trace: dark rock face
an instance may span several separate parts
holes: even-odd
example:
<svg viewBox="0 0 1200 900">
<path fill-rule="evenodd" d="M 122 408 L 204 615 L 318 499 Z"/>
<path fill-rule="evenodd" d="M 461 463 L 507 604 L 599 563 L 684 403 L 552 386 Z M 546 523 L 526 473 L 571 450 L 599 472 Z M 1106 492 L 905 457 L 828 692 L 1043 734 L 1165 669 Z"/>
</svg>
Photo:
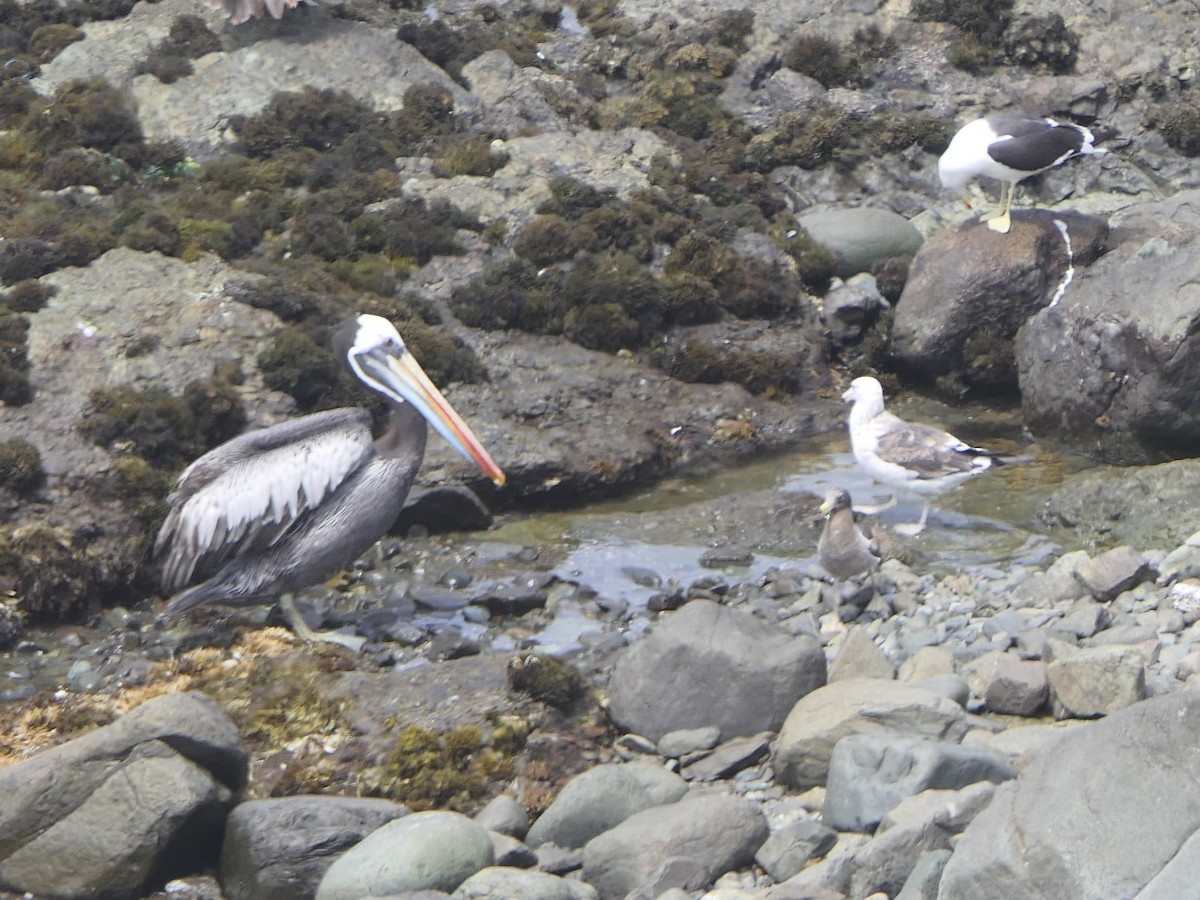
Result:
<svg viewBox="0 0 1200 900">
<path fill-rule="evenodd" d="M 927 378 L 947 377 L 962 384 L 992 390 L 1017 388 L 1018 378 L 1012 340 L 1028 318 L 1048 305 L 1066 274 L 1068 265 L 1065 240 L 1053 220 L 1065 222 L 1071 237 L 1074 266 L 1082 266 L 1099 256 L 1108 229 L 1102 220 L 1075 214 L 1032 210 L 1014 214 L 1012 231 L 1002 236 L 975 219 L 946 229 L 925 242 L 913 261 L 908 282 L 897 304 L 890 351 L 898 366 Z"/>
<path fill-rule="evenodd" d="M 1185 896 L 1194 889 L 1195 835 L 1200 825 L 1200 762 L 1194 749 L 1200 737 L 1200 694 L 1183 692 L 1140 703 L 1063 738 L 1051 752 L 1041 753 L 1016 781 L 998 787 L 993 802 L 968 826 L 944 871 L 939 897 L 994 900 L 1079 897 Z"/>
<path fill-rule="evenodd" d="M 751 735 L 764 730 L 777 731 L 796 701 L 826 682 L 825 658 L 816 640 L 805 636 L 794 637 L 749 615 L 706 600 L 696 600 L 664 619 L 650 636 L 629 648 L 617 661 L 609 688 L 612 718 L 623 728 L 655 739 L 677 729 L 719 725 L 723 737 Z"/>
<path fill-rule="evenodd" d="M 112 724 L 0 772 L 0 793 L 6 800 L 0 807 L 0 887 L 50 897 L 134 898 L 168 876 L 204 864 L 207 853 L 215 852 L 233 793 L 245 783 L 248 757 L 233 723 L 216 704 L 199 693 L 165 695 L 148 702 Z"/>
<path fill-rule="evenodd" d="M 386 800 L 324 796 L 300 796 L 242 803 L 235 808 L 228 818 L 220 865 L 221 882 L 226 895 L 233 900 L 306 900 L 313 897 L 321 878 L 334 859 L 380 826 L 407 813 L 406 807 Z"/>
<path fill-rule="evenodd" d="M 1037 433 L 1120 464 L 1144 464 L 1193 453 L 1200 433 L 1200 346 L 1195 337 L 1200 328 L 1200 313 L 1195 286 L 1200 275 L 1200 192 L 1190 190 L 1164 202 L 1141 207 L 1112 234 L 1114 248 L 1068 290 L 1060 303 L 1035 315 L 1017 335 L 1016 352 L 1025 421 Z"/>
</svg>

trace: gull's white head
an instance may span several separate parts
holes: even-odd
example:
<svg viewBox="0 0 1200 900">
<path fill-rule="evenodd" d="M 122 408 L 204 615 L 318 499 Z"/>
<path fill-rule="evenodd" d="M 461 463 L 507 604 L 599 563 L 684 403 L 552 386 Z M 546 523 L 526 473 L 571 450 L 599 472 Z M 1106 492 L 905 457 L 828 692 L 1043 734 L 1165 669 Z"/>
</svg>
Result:
<svg viewBox="0 0 1200 900">
<path fill-rule="evenodd" d="M 881 409 L 883 405 L 883 392 L 879 381 L 873 377 L 863 376 L 853 380 L 848 388 L 842 395 L 844 401 L 858 404 L 862 403 L 870 405 L 877 404 Z"/>
</svg>

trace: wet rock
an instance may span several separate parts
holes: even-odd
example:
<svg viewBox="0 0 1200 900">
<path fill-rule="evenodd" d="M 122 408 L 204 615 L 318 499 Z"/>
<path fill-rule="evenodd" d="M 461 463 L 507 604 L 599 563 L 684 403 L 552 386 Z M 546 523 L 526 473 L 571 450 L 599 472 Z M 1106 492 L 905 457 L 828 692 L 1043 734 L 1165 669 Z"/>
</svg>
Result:
<svg viewBox="0 0 1200 900">
<path fill-rule="evenodd" d="M 772 832 L 755 854 L 755 862 L 768 872 L 776 882 L 785 881 L 802 870 L 809 861 L 823 856 L 836 845 L 838 836 L 835 830 L 815 820 L 801 819 Z"/>
<path fill-rule="evenodd" d="M 849 735 L 837 743 L 830 759 L 823 820 L 834 828 L 850 831 L 871 831 L 900 801 L 929 789 L 956 789 L 980 781 L 1003 782 L 1016 774 L 1006 758 L 982 749 L 883 732 Z"/>
<path fill-rule="evenodd" d="M 487 803 L 474 817 L 475 821 L 488 829 L 520 839 L 524 839 L 530 828 L 530 822 L 526 810 L 515 798 L 508 794 L 500 794 Z"/>
<path fill-rule="evenodd" d="M 923 239 L 920 232 L 904 217 L 889 210 L 864 207 L 846 209 L 837 209 L 811 213 L 800 216 L 798 222 L 815 241 L 834 252 L 837 258 L 837 274 L 844 278 L 868 271 L 878 261 L 895 257 L 911 257 L 921 247 Z"/>
<path fill-rule="evenodd" d="M 828 681 L 832 682 L 852 678 L 865 678 L 890 679 L 895 676 L 895 668 L 884 652 L 877 644 L 866 628 L 855 626 L 848 631 L 829 669 Z"/>
<path fill-rule="evenodd" d="M 706 568 L 743 567 L 748 566 L 755 560 L 752 552 L 746 548 L 732 547 L 706 549 L 701 555 L 700 565 Z"/>
<path fill-rule="evenodd" d="M 904 291 L 897 303 L 889 350 L 900 366 L 928 378 L 947 377 L 963 384 L 993 389 L 1015 389 L 1018 381 L 1014 341 L 1019 329 L 1031 316 L 1049 304 L 1067 269 L 1063 238 L 1053 223 L 1055 217 L 1068 223 L 1077 267 L 1098 256 L 1108 226 L 1101 220 L 1073 214 L 1034 210 L 1015 214 L 1011 232 L 1001 240 L 983 223 L 971 220 L 947 228 L 926 241 L 914 258 Z"/>
<path fill-rule="evenodd" d="M 1024 418 L 1033 431 L 1122 465 L 1159 462 L 1167 454 L 1184 455 L 1200 422 L 1200 402 L 1188 373 L 1197 363 L 1194 336 L 1200 320 L 1191 292 L 1200 264 L 1196 250 L 1200 237 L 1200 215 L 1196 208 L 1197 190 L 1186 190 L 1160 202 L 1140 205 L 1123 218 L 1110 250 L 1091 266 L 1088 279 L 1076 279 L 1059 304 L 1036 315 L 1018 336 L 1016 346 Z"/>
<path fill-rule="evenodd" d="M 215 861 L 223 822 L 235 791 L 245 783 L 248 757 L 234 725 L 216 704 L 200 693 L 167 694 L 149 701 L 113 723 L 0 771 L 0 877 L 0 887 L 52 897 L 104 896 L 139 897 L 154 879 Z"/>
<path fill-rule="evenodd" d="M 1124 591 L 1133 588 L 1149 576 L 1150 567 L 1146 559 L 1131 547 L 1122 545 L 1081 563 L 1076 567 L 1075 576 L 1089 591 L 1096 600 L 1103 602 L 1110 601 Z"/>
<path fill-rule="evenodd" d="M 1145 697 L 1145 668 L 1142 655 L 1135 647 L 1108 646 L 1083 649 L 1049 663 L 1047 674 L 1055 718 L 1091 718 L 1108 715 L 1136 703 Z"/>
<path fill-rule="evenodd" d="M 1182 850 L 1194 843 L 1200 799 L 1200 761 L 1193 750 L 1200 740 L 1200 693 L 1186 691 L 1142 702 L 1069 733 L 1053 745 L 1053 751 L 1037 754 L 1015 781 L 999 786 L 992 802 L 963 832 L 942 877 L 941 896 L 972 900 L 1014 900 L 1048 896 L 1135 896 L 1157 878 L 1164 886 L 1169 879 L 1190 869 L 1195 859 Z M 1124 822 L 1120 829 L 1096 828 L 1098 821 Z"/>
<path fill-rule="evenodd" d="M 518 616 L 530 611 L 544 607 L 549 597 L 545 591 L 518 585 L 497 585 L 483 593 L 474 601 L 484 605 L 493 616 Z"/>
<path fill-rule="evenodd" d="M 800 790 L 825 783 L 830 759 L 836 744 L 848 735 L 886 728 L 894 732 L 923 736 L 936 740 L 960 741 L 967 728 L 964 711 L 951 701 L 919 687 L 875 679 L 857 679 L 834 683 L 813 692 L 796 703 L 784 724 L 774 750 L 773 762 L 778 782 Z"/>
<path fill-rule="evenodd" d="M 587 900 L 596 896 L 595 890 L 584 884 L 570 881 L 546 873 L 501 866 L 493 866 L 479 870 L 459 886 L 451 896 L 457 900 L 509 900 L 520 897 L 524 900 Z"/>
<path fill-rule="evenodd" d="M 602 899 L 621 898 L 637 889 L 652 897 L 673 886 L 693 890 L 707 888 L 716 877 L 752 862 L 754 854 L 769 835 L 764 814 L 745 800 L 727 795 L 689 796 L 675 803 L 642 811 L 588 842 L 584 849 L 584 880 L 597 888 Z"/>
<path fill-rule="evenodd" d="M 229 900 L 286 900 L 312 897 L 321 878 L 336 857 L 384 824 L 409 812 L 404 806 L 387 800 L 325 796 L 300 796 L 284 798 L 246 801 L 234 808 L 227 821 L 220 863 L 221 882 Z"/>
<path fill-rule="evenodd" d="M 647 808 L 677 801 L 687 792 L 687 784 L 682 778 L 652 763 L 635 762 L 596 766 L 571 779 L 562 789 L 554 801 L 533 824 L 526 837 L 527 843 L 535 849 L 548 842 L 566 848 L 580 847 L 597 835 L 615 826 L 630 816 Z"/>
<path fill-rule="evenodd" d="M 705 600 L 692 601 L 660 622 L 651 634 L 622 653 L 616 661 L 609 685 L 610 714 L 620 727 L 656 739 L 673 730 L 716 725 L 725 737 L 777 730 L 795 701 L 825 682 L 825 659 L 816 640 L 806 636 L 794 637 L 752 615 Z"/>
<path fill-rule="evenodd" d="M 1025 661 L 1005 655 L 994 668 L 984 693 L 984 700 L 990 712 L 1023 716 L 1035 716 L 1045 704 L 1049 696 L 1049 686 L 1046 665 L 1039 661 Z"/>
<path fill-rule="evenodd" d="M 372 894 L 383 894 L 430 889 L 453 891 L 470 876 L 493 863 L 494 849 L 486 829 L 461 814 L 441 811 L 430 811 L 410 814 L 380 827 L 336 860 L 325 873 L 315 894 L 316 900 L 351 900 Z"/>
</svg>

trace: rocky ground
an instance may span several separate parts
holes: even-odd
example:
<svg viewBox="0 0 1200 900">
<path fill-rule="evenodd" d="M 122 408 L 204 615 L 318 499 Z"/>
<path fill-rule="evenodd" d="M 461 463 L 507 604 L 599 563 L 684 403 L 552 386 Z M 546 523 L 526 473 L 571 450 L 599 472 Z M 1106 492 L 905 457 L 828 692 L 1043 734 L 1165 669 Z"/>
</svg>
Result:
<svg viewBox="0 0 1200 900">
<path fill-rule="evenodd" d="M 1195 197 L 1200 118 L 1192 91 L 1200 15 L 1189 4 L 793 3 L 416 5 L 353 0 L 234 27 L 194 1 L 52 3 L 0 2 L 0 267 L 0 579 L 0 888 L 39 896 L 717 898 L 1188 896 L 1195 871 L 1200 584 L 1196 390 Z M 432 441 L 418 496 L 390 537 L 339 579 L 305 594 L 309 617 L 368 638 L 363 654 L 298 646 L 266 609 L 163 625 L 148 550 L 171 478 L 189 459 L 245 427 L 362 399 L 340 378 L 326 348 L 331 324 L 358 310 L 387 314 L 510 476 L 499 492 Z M 984 508 L 1008 543 L 985 562 L 962 563 L 973 517 L 939 517 L 930 542 L 902 543 L 869 584 L 835 583 L 814 563 L 816 497 L 767 489 L 599 518 L 570 535 L 546 511 L 616 497 L 668 478 L 711 472 L 842 429 L 841 384 L 870 371 L 894 398 L 914 382 L 945 397 L 1019 401 L 1022 434 L 1112 464 L 1062 480 L 1050 453 L 1001 483 L 1035 501 L 1038 515 L 1014 521 Z M 1022 185 L 1011 235 L 990 233 L 937 187 L 935 159 L 957 125 L 984 111 L 1018 108 L 1116 128 L 1109 152 Z"/>
</svg>

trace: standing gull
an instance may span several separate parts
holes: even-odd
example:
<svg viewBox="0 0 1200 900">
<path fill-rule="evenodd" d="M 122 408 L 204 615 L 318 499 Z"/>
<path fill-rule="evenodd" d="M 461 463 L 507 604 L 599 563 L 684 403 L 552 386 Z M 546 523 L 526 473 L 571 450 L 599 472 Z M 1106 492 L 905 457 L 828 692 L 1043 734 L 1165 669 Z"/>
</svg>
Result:
<svg viewBox="0 0 1200 900">
<path fill-rule="evenodd" d="M 990 451 L 969 445 L 949 433 L 927 425 L 907 422 L 885 410 L 882 387 L 874 377 L 859 377 L 852 381 L 842 399 L 853 404 L 849 417 L 849 431 L 853 454 L 859 465 L 876 480 L 900 490 L 926 495 L 938 494 L 997 465 L 1012 461 Z M 915 534 L 925 527 L 931 504 L 926 499 L 919 523 L 906 529 Z"/>
<path fill-rule="evenodd" d="M 320 412 L 241 435 L 205 454 L 186 468 L 168 499 L 169 511 L 156 540 L 155 552 L 162 560 L 162 589 L 171 596 L 166 612 L 169 618 L 204 604 L 255 605 L 278 601 L 296 632 L 308 640 L 329 640 L 358 650 L 362 639 L 310 630 L 295 609 L 293 593 L 332 577 L 383 537 L 400 512 L 423 459 L 429 423 L 462 455 L 472 460 L 499 486 L 506 476 L 416 362 L 391 323 L 379 316 L 361 315 L 343 322 L 334 333 L 334 350 L 360 382 L 383 397 L 390 407 L 389 428 L 377 439 L 372 440 L 371 415 L 366 409 L 344 408 Z"/>
<path fill-rule="evenodd" d="M 1011 226 L 1010 212 L 1015 186 L 1020 181 L 1058 165 L 1074 157 L 1105 153 L 1105 149 L 1094 147 L 1097 142 L 1112 135 L 1104 132 L 1094 132 L 1080 125 L 1060 123 L 1053 119 L 1010 113 L 998 113 L 969 122 L 958 131 L 939 160 L 938 169 L 942 186 L 958 191 L 967 205 L 966 184 L 981 175 L 1002 181 L 998 213 L 985 219 L 992 230 L 1007 234 Z"/>
<path fill-rule="evenodd" d="M 881 557 L 878 541 L 864 533 L 855 520 L 850 495 L 847 491 L 841 488 L 834 487 L 829 489 L 819 509 L 826 521 L 818 542 L 818 557 L 822 567 L 831 575 L 838 579 L 844 580 L 871 570 L 879 565 Z"/>
</svg>

